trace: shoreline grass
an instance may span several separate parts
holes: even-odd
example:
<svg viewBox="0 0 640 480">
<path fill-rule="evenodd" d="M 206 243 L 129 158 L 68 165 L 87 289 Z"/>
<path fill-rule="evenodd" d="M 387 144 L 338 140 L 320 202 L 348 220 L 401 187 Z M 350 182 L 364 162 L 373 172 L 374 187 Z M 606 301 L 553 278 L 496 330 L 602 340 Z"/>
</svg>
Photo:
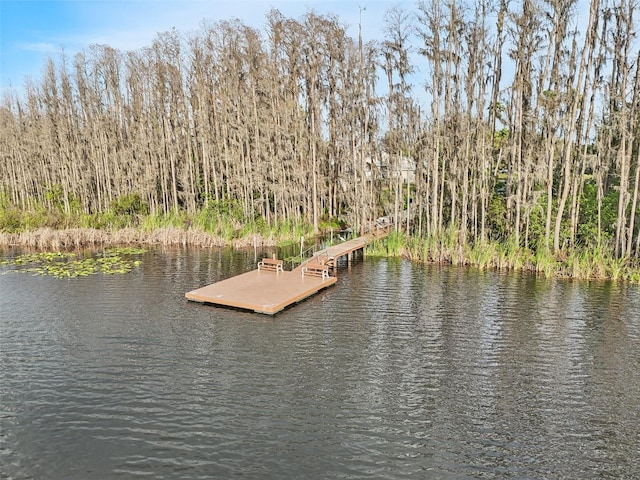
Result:
<svg viewBox="0 0 640 480">
<path fill-rule="evenodd" d="M 97 214 L 64 215 L 59 212 L 43 209 L 32 211 L 22 211 L 0 205 L 0 246 L 16 245 L 37 249 L 67 249 L 91 247 L 100 247 L 104 245 L 189 245 L 199 247 L 216 247 L 229 246 L 240 248 L 256 245 L 270 247 L 285 243 L 299 242 L 301 237 L 310 238 L 313 232 L 311 226 L 288 221 L 269 226 L 260 219 L 246 222 L 231 214 L 220 215 L 206 211 L 190 216 L 184 212 L 171 213 L 166 215 L 126 213 L 120 214 L 109 211 Z M 320 227 L 325 229 L 338 228 L 337 224 L 326 222 Z"/>
<path fill-rule="evenodd" d="M 599 248 L 593 249 L 573 250 L 569 252 L 562 252 L 556 255 L 550 252 L 540 251 L 535 252 L 510 242 L 504 244 L 496 242 L 486 242 L 473 245 L 464 245 L 456 241 L 453 235 L 446 235 L 441 238 L 428 237 L 424 238 L 411 237 L 401 233 L 392 233 L 386 240 L 373 242 L 367 249 L 367 254 L 373 256 L 404 258 L 415 262 L 431 264 L 444 264 L 468 266 L 484 270 L 500 270 L 523 271 L 547 278 L 568 278 L 578 280 L 597 280 L 628 281 L 635 284 L 640 284 L 640 263 L 636 260 L 615 258 Z"/>
<path fill-rule="evenodd" d="M 63 250 L 96 247 L 128 245 L 136 245 L 191 246 L 205 248 L 231 246 L 235 248 L 249 247 L 255 243 L 265 246 L 276 246 L 276 239 L 272 236 L 266 237 L 256 234 L 230 240 L 210 234 L 202 230 L 194 228 L 165 227 L 154 229 L 147 229 L 128 227 L 119 229 L 107 230 L 92 228 L 76 228 L 56 229 L 45 227 L 36 229 L 14 233 L 0 233 L 0 247 L 18 246 L 40 250 Z"/>
<path fill-rule="evenodd" d="M 367 247 L 366 254 L 372 256 L 405 258 L 415 262 L 469 266 L 485 270 L 502 270 L 525 271 L 548 278 L 556 277 L 583 280 L 620 280 L 640 284 L 640 264 L 635 260 L 616 258 L 600 248 L 576 250 L 555 255 L 549 252 L 526 249 L 513 243 L 484 242 L 473 245 L 460 243 L 454 231 L 441 236 L 420 238 L 400 233 L 394 233 L 382 240 L 376 240 Z M 231 247 L 236 249 L 249 248 L 255 245 L 261 247 L 273 247 L 288 243 L 298 242 L 301 236 L 308 239 L 313 237 L 309 228 L 289 225 L 271 231 L 253 232 L 248 228 L 235 228 L 232 235 L 224 235 L 207 232 L 200 226 L 185 226 L 175 222 L 153 219 L 142 223 L 138 227 L 128 226 L 104 229 L 88 227 L 57 228 L 43 227 L 10 233 L 0 232 L 0 249 L 8 247 L 19 247 L 42 251 L 65 251 L 89 248 L 103 248 L 113 246 L 148 246 L 152 245 L 209 248 Z"/>
</svg>

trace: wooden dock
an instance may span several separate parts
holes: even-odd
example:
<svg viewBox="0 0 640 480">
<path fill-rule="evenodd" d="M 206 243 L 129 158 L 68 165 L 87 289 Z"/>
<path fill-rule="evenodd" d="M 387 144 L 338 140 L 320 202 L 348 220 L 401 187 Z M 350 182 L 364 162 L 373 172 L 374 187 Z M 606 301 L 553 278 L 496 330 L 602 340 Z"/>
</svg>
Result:
<svg viewBox="0 0 640 480">
<path fill-rule="evenodd" d="M 368 234 L 316 252 L 312 257 L 291 271 L 284 271 L 281 260 L 265 258 L 258 265 L 256 269 L 186 293 L 185 297 L 191 301 L 236 308 L 272 315 L 295 303 L 315 294 L 321 290 L 333 285 L 337 282 L 336 272 L 338 260 L 346 255 L 348 260 L 358 251 L 363 249 L 372 239 L 379 235 Z"/>
</svg>

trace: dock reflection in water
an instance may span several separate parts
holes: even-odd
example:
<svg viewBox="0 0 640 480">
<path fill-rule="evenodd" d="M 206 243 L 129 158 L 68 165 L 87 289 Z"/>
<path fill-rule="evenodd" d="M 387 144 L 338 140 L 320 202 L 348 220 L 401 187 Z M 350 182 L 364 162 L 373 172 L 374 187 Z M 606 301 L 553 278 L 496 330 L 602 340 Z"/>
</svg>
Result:
<svg viewBox="0 0 640 480">
<path fill-rule="evenodd" d="M 575 282 L 539 279 L 534 276 L 419 266 L 403 261 L 367 259 L 339 272 L 341 287 L 325 290 L 292 308 L 270 317 L 186 302 L 183 294 L 195 285 L 210 283 L 253 268 L 253 255 L 216 251 L 160 251 L 147 255 L 139 270 L 124 276 L 98 276 L 68 280 L 14 274 L 0 275 L 0 478 L 129 478 L 497 478 L 634 478 L 640 445 L 640 295 L 637 287 L 605 282 Z"/>
</svg>

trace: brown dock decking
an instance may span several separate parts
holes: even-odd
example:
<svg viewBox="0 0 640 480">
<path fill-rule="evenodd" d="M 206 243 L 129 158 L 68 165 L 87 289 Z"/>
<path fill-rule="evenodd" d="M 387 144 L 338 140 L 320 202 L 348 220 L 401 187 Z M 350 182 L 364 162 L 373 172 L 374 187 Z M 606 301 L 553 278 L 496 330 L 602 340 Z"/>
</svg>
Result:
<svg viewBox="0 0 640 480">
<path fill-rule="evenodd" d="M 282 310 L 288 306 L 318 292 L 320 290 L 336 283 L 337 279 L 333 277 L 302 276 L 301 272 L 293 271 L 273 271 L 257 269 L 186 293 L 186 298 L 195 301 L 255 311 L 259 313 L 274 314 Z"/>
<path fill-rule="evenodd" d="M 257 269 L 186 293 L 185 296 L 188 300 L 216 305 L 238 308 L 266 314 L 274 314 L 295 303 L 300 301 L 337 282 L 335 275 L 336 263 L 339 258 L 362 249 L 375 236 L 367 235 L 316 252 L 310 259 L 291 271 L 283 271 L 281 260 L 263 259 L 259 264 Z"/>
</svg>

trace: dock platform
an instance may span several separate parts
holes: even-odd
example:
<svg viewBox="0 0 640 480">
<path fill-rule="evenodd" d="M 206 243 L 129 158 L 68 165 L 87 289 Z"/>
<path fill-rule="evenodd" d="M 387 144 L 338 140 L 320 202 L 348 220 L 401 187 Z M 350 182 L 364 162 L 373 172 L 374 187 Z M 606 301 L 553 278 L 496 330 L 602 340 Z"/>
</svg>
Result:
<svg viewBox="0 0 640 480">
<path fill-rule="evenodd" d="M 300 301 L 336 283 L 337 278 L 333 277 L 304 276 L 298 271 L 282 271 L 278 272 L 261 270 L 258 269 L 185 293 L 188 300 L 243 309 L 266 314 L 275 314 L 290 305 Z"/>
<path fill-rule="evenodd" d="M 287 307 L 315 294 L 321 290 L 333 285 L 337 282 L 336 272 L 338 258 L 345 256 L 349 259 L 357 250 L 363 250 L 367 243 L 380 235 L 369 234 L 316 252 L 313 256 L 291 271 L 282 270 L 282 260 L 264 258 L 259 264 L 256 269 L 186 293 L 185 297 L 191 301 L 236 308 L 272 315 L 281 311 Z"/>
</svg>

